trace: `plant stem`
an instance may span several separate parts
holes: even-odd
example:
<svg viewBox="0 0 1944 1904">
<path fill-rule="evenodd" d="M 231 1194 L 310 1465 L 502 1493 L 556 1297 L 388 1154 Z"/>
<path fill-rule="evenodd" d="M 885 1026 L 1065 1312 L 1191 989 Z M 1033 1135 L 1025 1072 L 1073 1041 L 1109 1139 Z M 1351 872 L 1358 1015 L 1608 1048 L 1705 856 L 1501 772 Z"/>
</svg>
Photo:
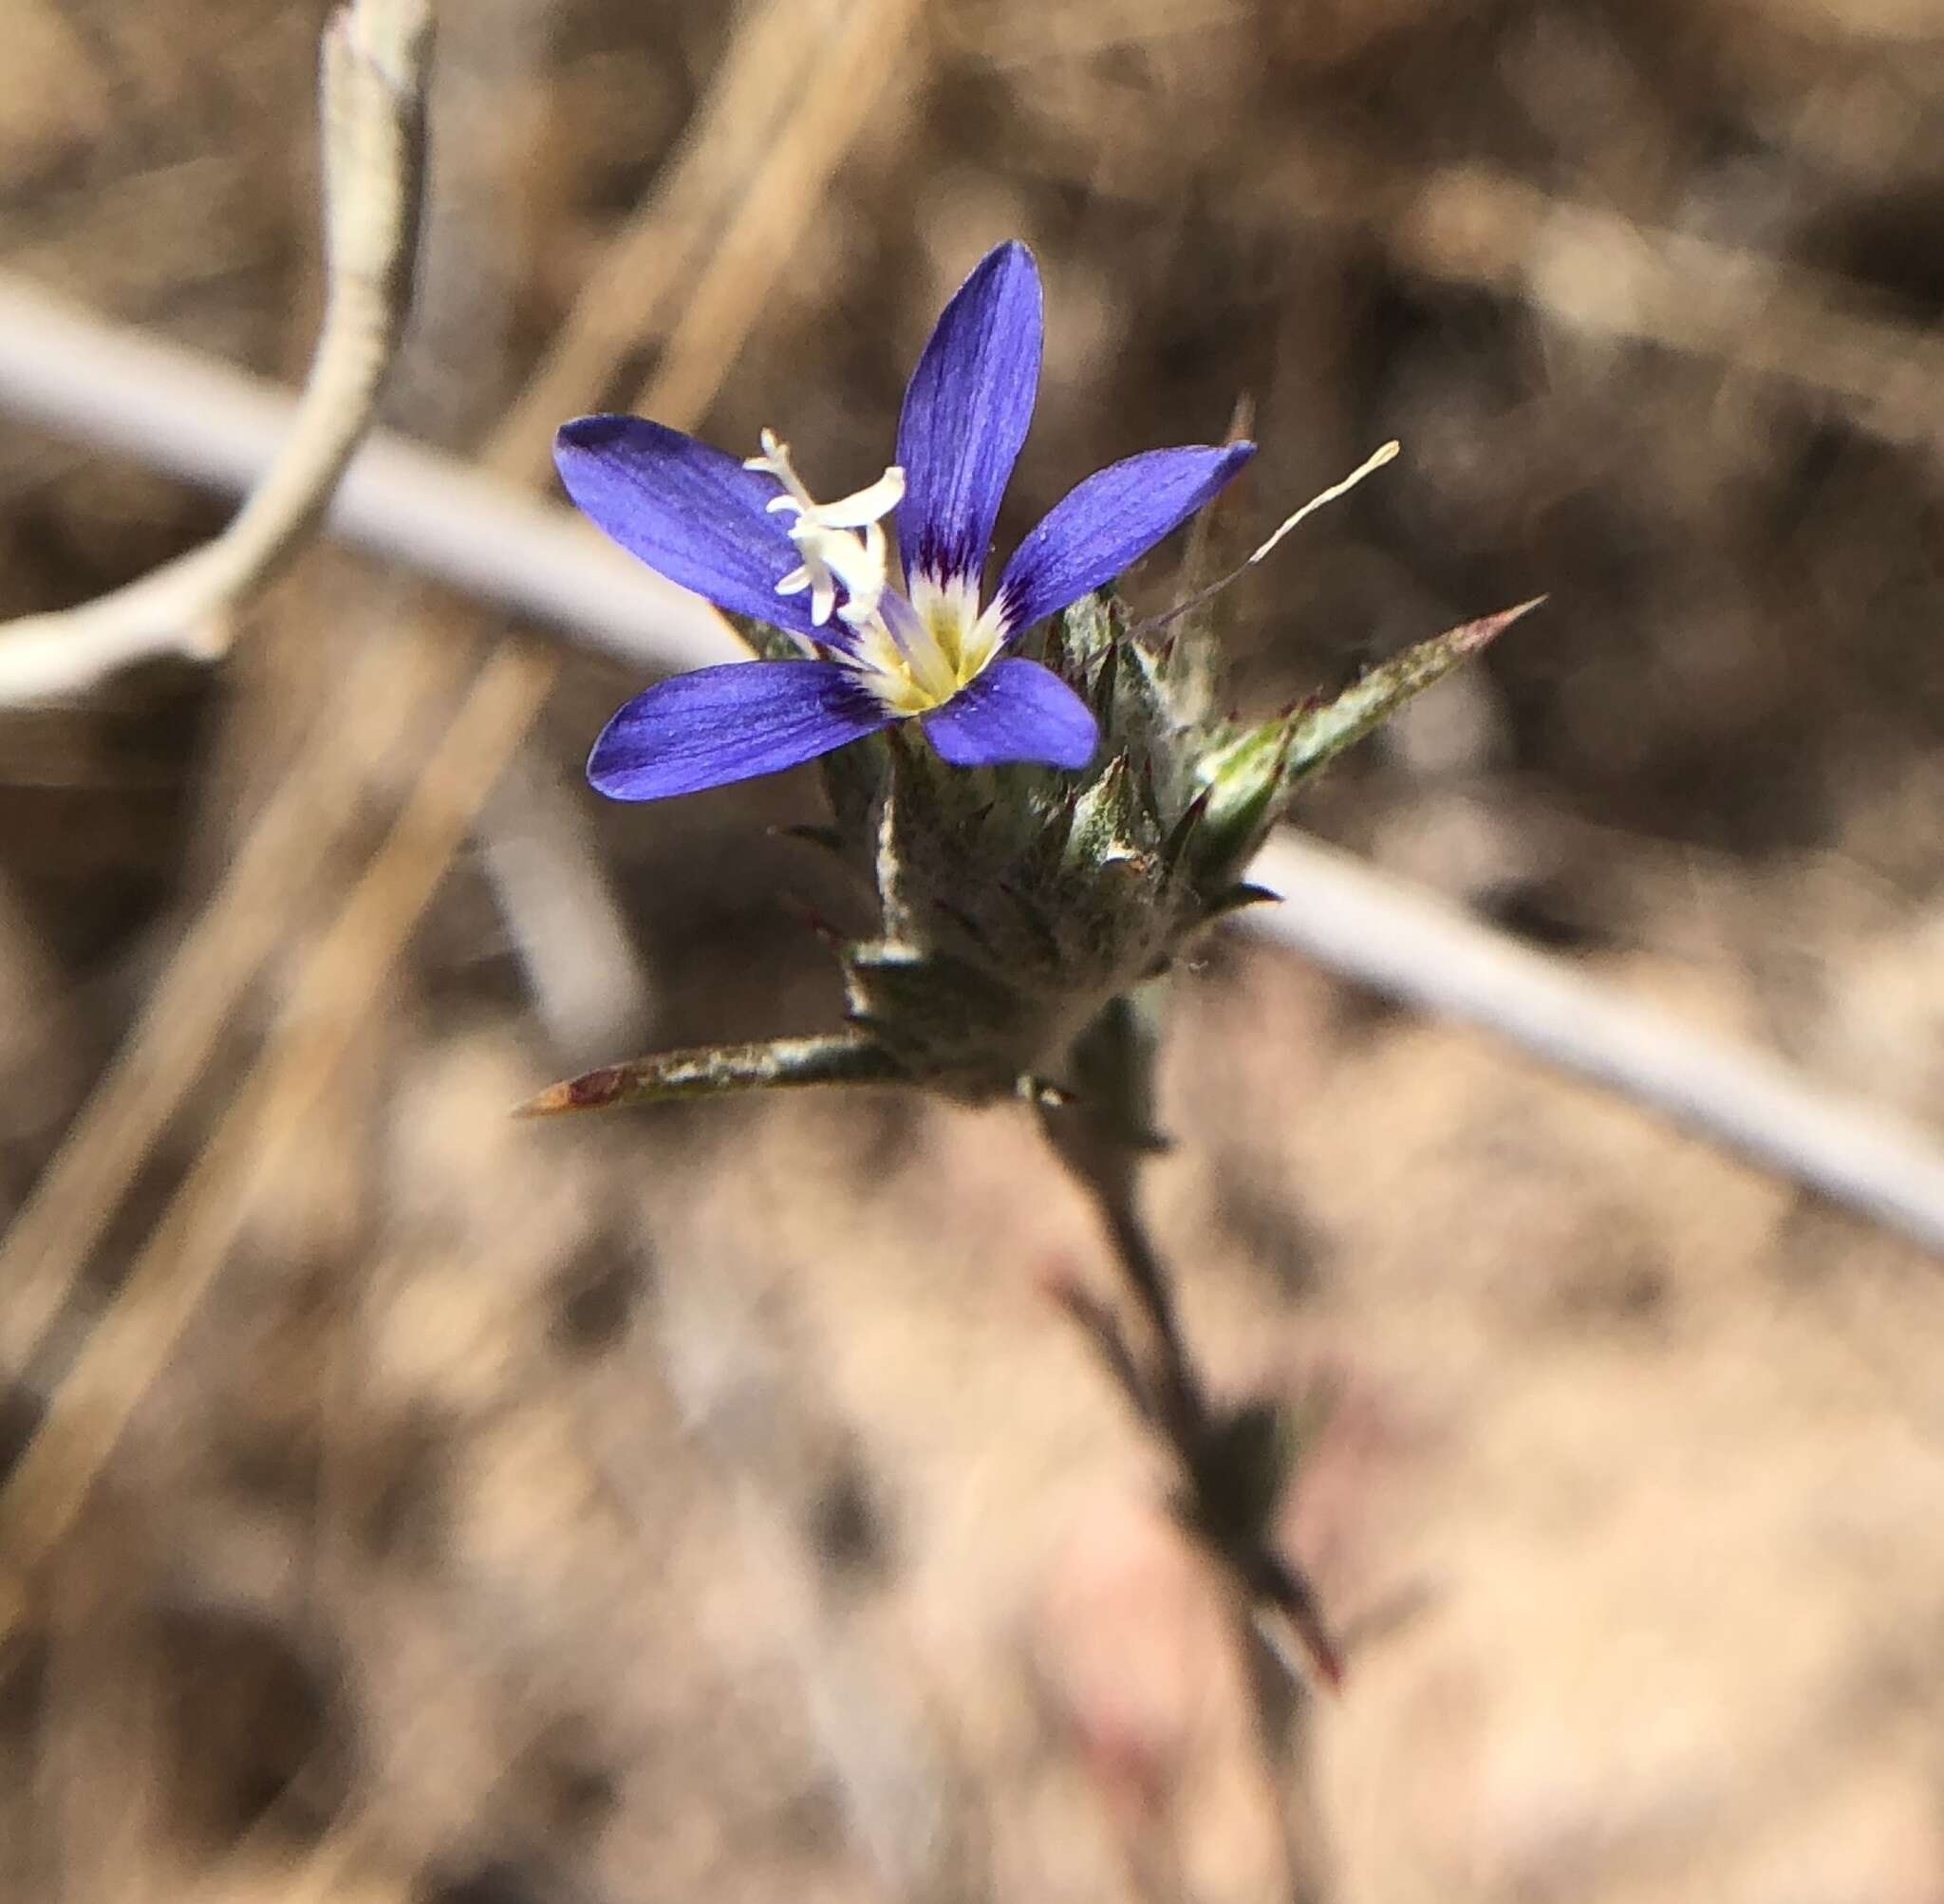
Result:
<svg viewBox="0 0 1944 1904">
<path fill-rule="evenodd" d="M 1222 1568 L 1239 1593 L 1252 1651 L 1266 1644 L 1252 1627 L 1271 1618 L 1287 1622 L 1317 1677 L 1333 1688 L 1340 1682 L 1340 1662 L 1313 1590 L 1299 1569 L 1273 1548 L 1262 1522 L 1273 1499 L 1238 1513 L 1237 1500 L 1255 1498 L 1238 1487 L 1233 1470 L 1241 1458 L 1230 1414 L 1213 1405 L 1182 1327 L 1173 1281 L 1138 1210 L 1143 1162 L 1159 1148 L 1151 1121 L 1155 1023 L 1145 1003 L 1123 998 L 1112 1003 L 1075 1045 L 1071 1060 L 1075 1090 L 1067 1099 L 1039 1107 L 1042 1132 L 1098 1213 L 1132 1302 L 1145 1321 L 1148 1343 L 1137 1349 L 1112 1307 L 1075 1284 L 1056 1291 L 1063 1307 L 1089 1338 L 1134 1413 L 1170 1448 L 1181 1475 L 1180 1521 Z"/>
</svg>

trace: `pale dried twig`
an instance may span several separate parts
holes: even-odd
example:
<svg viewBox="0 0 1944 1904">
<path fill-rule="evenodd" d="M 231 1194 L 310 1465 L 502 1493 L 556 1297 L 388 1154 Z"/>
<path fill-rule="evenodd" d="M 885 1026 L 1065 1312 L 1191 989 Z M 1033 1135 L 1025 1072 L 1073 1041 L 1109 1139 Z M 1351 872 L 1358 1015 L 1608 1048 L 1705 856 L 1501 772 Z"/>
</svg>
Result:
<svg viewBox="0 0 1944 1904">
<path fill-rule="evenodd" d="M 492 471 L 378 430 L 367 437 L 330 499 L 327 529 L 359 549 L 562 630 L 590 651 L 641 670 L 704 665 L 746 653 L 720 617 L 704 603 L 641 566 L 566 507 L 537 500 L 516 488 L 504 459 Z M 293 402 L 284 390 L 204 355 L 109 322 L 47 293 L 0 277 L 0 407 L 68 436 L 131 456 L 151 467 L 217 490 L 242 494 L 259 479 L 290 432 Z M 522 455 L 519 475 L 544 473 L 545 457 Z"/>
<path fill-rule="evenodd" d="M 1250 877 L 1289 897 L 1290 904 L 1256 909 L 1249 918 L 1256 930 L 1345 976 L 1437 1015 L 1483 1026 L 1554 1066 L 1640 1103 L 1944 1257 L 1944 1152 L 1918 1129 L 1888 1111 L 1853 1101 L 1763 1052 L 1666 1015 L 1498 932 L 1314 839 L 1287 831 L 1253 865 Z"/>
<path fill-rule="evenodd" d="M 586 812 L 554 768 L 524 757 L 514 760 L 493 799 L 481 843 L 481 858 L 537 1015 L 556 1049 L 591 1061 L 643 1036 L 652 1004 L 648 980 L 594 843 Z"/>
<path fill-rule="evenodd" d="M 237 516 L 217 539 L 91 603 L 70 610 L 27 617 L 0 629 L 0 703 L 20 704 L 77 694 L 135 661 L 169 654 L 209 662 L 228 650 L 232 616 L 304 543 L 370 420 L 403 328 L 425 170 L 424 91 L 432 34 L 427 0 L 351 0 L 329 23 L 323 44 L 321 84 L 328 296 L 311 372 L 280 453 Z"/>
</svg>

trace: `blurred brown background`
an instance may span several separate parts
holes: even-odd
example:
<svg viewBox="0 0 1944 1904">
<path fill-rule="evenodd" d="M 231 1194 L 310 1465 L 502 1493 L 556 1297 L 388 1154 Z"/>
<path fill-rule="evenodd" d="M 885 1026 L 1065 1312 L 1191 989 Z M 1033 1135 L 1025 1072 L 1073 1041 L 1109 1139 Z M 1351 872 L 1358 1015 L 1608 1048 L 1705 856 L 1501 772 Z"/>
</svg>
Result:
<svg viewBox="0 0 1944 1904">
<path fill-rule="evenodd" d="M 0 1895 L 10 1900 L 892 1898 L 1944 1900 L 1944 1290 L 1935 1261 L 1477 1036 L 1427 1025 L 1237 937 L 1180 983 L 1155 1213 L 1220 1386 L 1327 1399 L 1287 1529 L 1350 1645 L 1348 1689 L 1260 1735 L 1219 1600 L 1158 1507 L 1159 1473 L 1040 1291 L 1054 1270 L 1104 1275 L 1095 1235 L 1022 1116 L 831 1096 L 533 1128 L 504 1111 L 561 1070 L 640 1048 L 832 1022 L 833 971 L 802 918 L 855 904 L 777 825 L 814 815 L 808 775 L 648 810 L 600 809 L 577 777 L 587 743 L 636 679 L 524 630 L 566 663 L 528 743 L 512 717 L 427 770 L 499 625 L 487 611 L 321 548 L 252 610 L 224 667 L 145 667 L 78 703 L 0 716 L 0 1205 L 22 1204 L 93 1091 L 166 1088 L 155 1129 L 99 1129 L 63 1307 L 0 1393 L 0 1453 L 59 1423 L 56 1472 L 88 1473 L 90 1423 L 133 1420 L 0 1640 Z M 387 420 L 473 455 L 608 269 L 580 409 L 658 387 L 725 448 L 776 426 L 827 495 L 883 466 L 904 378 L 944 297 L 999 237 L 1033 243 L 1048 285 L 1047 376 L 1001 541 L 1094 467 L 1150 444 L 1218 437 L 1245 395 L 1264 451 L 1217 527 L 1236 551 L 1392 435 L 1406 454 L 1232 591 L 1224 614 L 1238 705 L 1266 709 L 1451 623 L 1546 589 L 1551 607 L 1336 772 L 1308 808 L 1315 827 L 1668 1010 L 1778 1046 L 1821 1078 L 1944 1126 L 1944 18 L 1929 0 L 479 0 L 443 9 L 421 302 Z M 323 7 L 255 0 L 6 0 L 0 68 L 0 269 L 202 350 L 295 383 L 319 310 L 313 75 Z M 0 419 L 0 613 L 82 601 L 213 533 L 230 506 L 74 442 Z M 213 1024 L 142 1007 L 173 980 Z M 834 88 L 853 123 L 803 129 Z"/>
</svg>

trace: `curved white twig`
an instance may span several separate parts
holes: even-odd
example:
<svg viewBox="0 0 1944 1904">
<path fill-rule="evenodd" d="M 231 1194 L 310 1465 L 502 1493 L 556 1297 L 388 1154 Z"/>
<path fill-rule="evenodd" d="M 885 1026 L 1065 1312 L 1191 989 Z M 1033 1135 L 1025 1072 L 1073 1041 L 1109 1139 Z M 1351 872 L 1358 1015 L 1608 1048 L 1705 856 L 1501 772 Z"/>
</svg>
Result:
<svg viewBox="0 0 1944 1904">
<path fill-rule="evenodd" d="M 354 0 L 333 17 L 323 40 L 320 81 L 328 289 L 325 316 L 308 381 L 278 451 L 238 514 L 218 538 L 107 595 L 69 610 L 27 617 L 0 628 L 0 703 L 18 704 L 79 693 L 131 662 L 166 653 L 210 661 L 227 650 L 232 612 L 294 553 L 315 525 L 375 411 L 380 386 L 394 358 L 407 309 L 424 178 L 424 96 L 431 40 L 428 0 Z M 76 357 L 73 340 L 49 328 L 72 322 L 33 310 L 29 293 L 9 292 L 15 331 L 40 338 L 39 364 Z"/>
</svg>

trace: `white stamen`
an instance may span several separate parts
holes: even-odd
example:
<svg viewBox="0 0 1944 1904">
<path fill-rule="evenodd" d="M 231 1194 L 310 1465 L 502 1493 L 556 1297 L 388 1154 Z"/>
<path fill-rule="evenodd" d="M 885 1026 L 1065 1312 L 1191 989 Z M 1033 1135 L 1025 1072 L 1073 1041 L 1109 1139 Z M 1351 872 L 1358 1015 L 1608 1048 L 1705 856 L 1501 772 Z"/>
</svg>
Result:
<svg viewBox="0 0 1944 1904">
<path fill-rule="evenodd" d="M 895 464 L 864 489 L 826 505 L 813 500 L 792 466 L 788 446 L 766 428 L 761 434 L 761 455 L 745 460 L 744 467 L 771 475 L 784 487 L 766 506 L 771 513 L 788 512 L 796 517 L 788 532 L 802 563 L 776 585 L 776 593 L 788 595 L 811 590 L 813 625 L 824 626 L 836 607 L 838 587 L 846 593 L 841 617 L 853 626 L 870 621 L 887 586 L 887 541 L 879 519 L 897 506 L 905 492 L 905 472 Z"/>
<path fill-rule="evenodd" d="M 1327 488 L 1290 513 L 1268 537 L 1240 566 L 1165 611 L 1140 624 L 1135 633 L 1150 634 L 1176 620 L 1227 588 L 1250 569 L 1262 563 L 1297 526 L 1320 508 L 1343 495 L 1374 471 L 1391 462 L 1400 452 L 1400 443 L 1394 439 L 1384 444 L 1346 477 Z"/>
<path fill-rule="evenodd" d="M 874 482 L 849 496 L 832 503 L 815 506 L 815 513 L 822 523 L 831 528 L 860 529 L 874 527 L 902 501 L 906 485 L 905 474 L 901 466 L 891 465 Z"/>
<path fill-rule="evenodd" d="M 1400 453 L 1400 443 L 1393 439 L 1384 444 L 1349 476 L 1325 489 L 1288 515 L 1270 536 L 1246 559 L 1243 568 L 1256 566 L 1264 560 L 1287 534 L 1313 513 L 1342 495 L 1377 469 L 1387 464 Z"/>
<path fill-rule="evenodd" d="M 831 503 L 816 503 L 794 470 L 788 445 L 764 429 L 760 453 L 743 466 L 769 475 L 781 486 L 766 509 L 793 518 L 787 531 L 801 562 L 776 586 L 777 594 L 811 593 L 811 623 L 821 629 L 835 613 L 849 630 L 843 640 L 825 644 L 832 659 L 847 668 L 895 715 L 910 717 L 943 705 L 984 670 L 1003 645 L 1004 606 L 996 600 L 981 615 L 976 577 L 935 578 L 921 572 L 910 577 L 908 601 L 889 572 L 887 537 L 881 520 L 903 500 L 905 472 L 894 464 L 865 488 Z"/>
</svg>

